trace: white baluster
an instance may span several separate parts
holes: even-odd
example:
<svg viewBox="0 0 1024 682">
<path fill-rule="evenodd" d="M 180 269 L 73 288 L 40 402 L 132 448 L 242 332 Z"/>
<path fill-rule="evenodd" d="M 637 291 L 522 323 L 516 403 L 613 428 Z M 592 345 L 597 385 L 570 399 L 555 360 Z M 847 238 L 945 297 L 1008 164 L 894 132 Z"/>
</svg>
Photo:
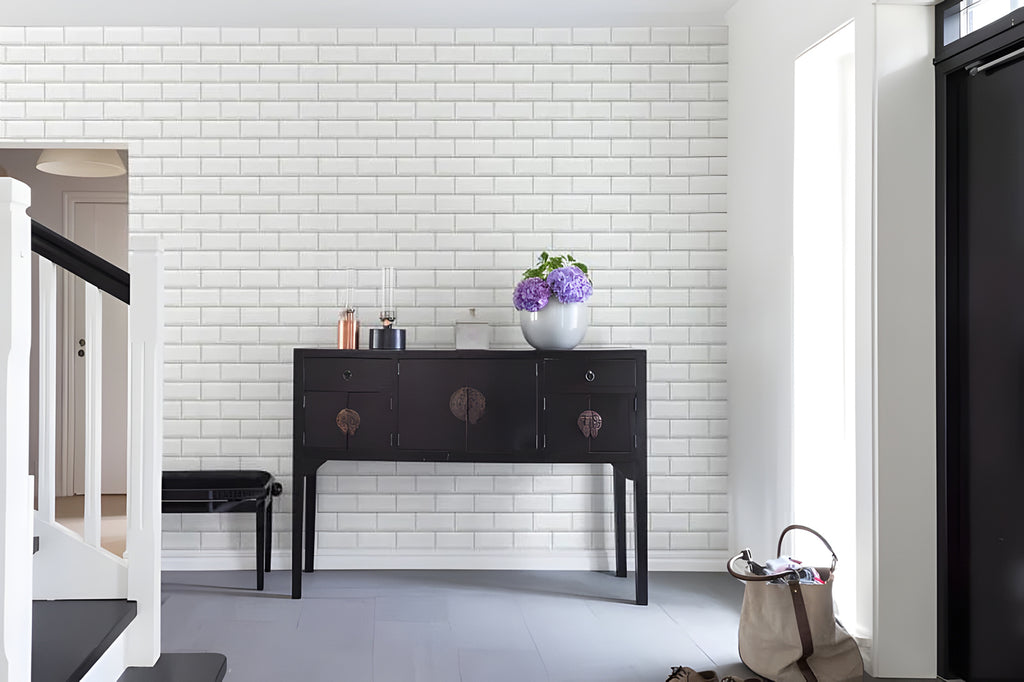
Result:
<svg viewBox="0 0 1024 682">
<path fill-rule="evenodd" d="M 101 542 L 101 481 L 102 459 L 102 299 L 100 291 L 93 285 L 85 283 L 85 355 L 86 359 L 85 424 L 85 462 L 84 541 L 92 546 L 99 547 Z"/>
<path fill-rule="evenodd" d="M 31 274 L 30 221 L 25 212 L 30 202 L 31 192 L 26 184 L 3 176 L 0 180 L 0 682 L 18 682 L 31 679 L 32 585 L 32 516 L 31 479 L 28 473 L 29 425 L 29 372 L 31 337 Z"/>
<path fill-rule="evenodd" d="M 129 665 L 153 666 L 160 654 L 160 582 L 163 370 L 163 260 L 159 238 L 149 235 L 133 235 L 130 239 L 129 268 L 131 276 L 130 335 L 131 362 L 130 369 L 130 423 L 128 481 L 128 522 L 126 556 L 128 563 L 128 598 L 137 601 L 138 613 L 129 635 L 127 656 Z"/>
<path fill-rule="evenodd" d="M 38 441 L 38 514 L 43 521 L 55 522 L 56 470 L 56 375 L 57 353 L 57 288 L 56 265 L 44 258 L 38 258 L 39 293 L 38 300 L 39 322 L 37 344 L 39 368 Z"/>
</svg>

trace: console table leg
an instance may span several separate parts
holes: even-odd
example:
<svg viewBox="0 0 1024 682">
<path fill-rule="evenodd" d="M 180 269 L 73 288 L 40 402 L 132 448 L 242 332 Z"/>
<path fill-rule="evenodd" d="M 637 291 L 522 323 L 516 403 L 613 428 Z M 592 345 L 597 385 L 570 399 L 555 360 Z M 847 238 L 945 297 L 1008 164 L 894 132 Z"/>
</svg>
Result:
<svg viewBox="0 0 1024 682">
<path fill-rule="evenodd" d="M 316 526 L 317 490 L 316 471 L 306 477 L 305 514 L 305 572 L 313 572 L 314 568 L 314 550 Z"/>
<path fill-rule="evenodd" d="M 300 470 L 294 470 L 293 475 L 292 545 L 292 599 L 301 599 L 302 571 L 303 525 L 304 481 L 305 477 Z"/>
<path fill-rule="evenodd" d="M 626 577 L 627 573 L 626 556 L 626 526 L 625 475 L 617 466 L 613 465 L 614 526 L 615 548 L 615 560 L 616 564 L 615 573 L 616 577 Z"/>
<path fill-rule="evenodd" d="M 646 471 L 636 471 L 634 478 L 634 491 L 635 513 L 634 523 L 635 529 L 635 559 L 636 605 L 648 605 L 647 526 L 647 490 Z"/>
</svg>

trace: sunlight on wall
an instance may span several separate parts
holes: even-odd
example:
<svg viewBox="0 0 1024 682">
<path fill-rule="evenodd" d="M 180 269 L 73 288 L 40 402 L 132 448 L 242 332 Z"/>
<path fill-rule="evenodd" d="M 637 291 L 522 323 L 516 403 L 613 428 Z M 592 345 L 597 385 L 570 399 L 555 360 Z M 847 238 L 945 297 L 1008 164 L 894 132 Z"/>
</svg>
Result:
<svg viewBox="0 0 1024 682">
<path fill-rule="evenodd" d="M 793 522 L 813 527 L 829 539 L 839 558 L 842 578 L 834 586 L 839 618 L 853 630 L 857 621 L 855 591 L 856 522 L 854 336 L 854 26 L 852 21 L 805 52 L 795 60 L 793 283 L 793 388 L 794 392 L 793 457 Z M 793 546 L 793 555 L 823 566 L 828 555 L 814 536 L 799 533 Z"/>
</svg>

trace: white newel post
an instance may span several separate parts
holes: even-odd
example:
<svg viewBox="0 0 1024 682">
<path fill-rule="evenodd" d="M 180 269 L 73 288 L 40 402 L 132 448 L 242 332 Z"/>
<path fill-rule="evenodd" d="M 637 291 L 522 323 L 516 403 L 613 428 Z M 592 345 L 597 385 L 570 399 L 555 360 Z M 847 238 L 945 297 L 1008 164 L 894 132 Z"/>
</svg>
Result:
<svg viewBox="0 0 1024 682">
<path fill-rule="evenodd" d="M 56 265 L 44 258 L 38 258 L 38 332 L 36 340 L 39 366 L 38 389 L 38 515 L 40 519 L 51 523 L 55 521 L 56 472 L 56 375 L 57 353 L 56 347 L 57 335 L 57 284 Z"/>
<path fill-rule="evenodd" d="M 163 309 L 164 303 L 163 256 L 159 238 L 152 235 L 132 235 L 130 239 L 129 270 L 131 278 L 130 323 L 130 434 L 128 476 L 128 527 L 127 531 L 128 599 L 138 601 L 138 614 L 129 634 L 127 664 L 139 666 L 153 666 L 160 654 L 160 584 L 163 372 Z"/>
<path fill-rule="evenodd" d="M 32 533 L 33 515 L 28 464 L 29 435 L 28 428 L 29 362 L 32 332 L 31 323 L 31 259 L 30 220 L 25 211 L 30 204 L 31 194 L 28 185 L 3 176 L 0 180 L 0 533 L 0 661 L 0 682 L 22 682 L 30 679 L 31 655 L 32 583 Z"/>
</svg>

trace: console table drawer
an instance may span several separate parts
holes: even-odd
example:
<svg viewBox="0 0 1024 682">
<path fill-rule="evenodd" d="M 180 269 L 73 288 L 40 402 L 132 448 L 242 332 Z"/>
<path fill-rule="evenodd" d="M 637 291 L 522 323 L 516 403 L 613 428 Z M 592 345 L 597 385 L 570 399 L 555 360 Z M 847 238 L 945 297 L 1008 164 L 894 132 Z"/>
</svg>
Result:
<svg viewBox="0 0 1024 682">
<path fill-rule="evenodd" d="M 311 357 L 304 360 L 303 369 L 305 391 L 340 391 L 344 392 L 394 390 L 396 379 L 396 363 L 389 359 Z"/>
<path fill-rule="evenodd" d="M 636 363 L 632 360 L 574 359 L 544 359 L 545 393 L 609 391 L 632 391 L 636 386 Z"/>
</svg>

